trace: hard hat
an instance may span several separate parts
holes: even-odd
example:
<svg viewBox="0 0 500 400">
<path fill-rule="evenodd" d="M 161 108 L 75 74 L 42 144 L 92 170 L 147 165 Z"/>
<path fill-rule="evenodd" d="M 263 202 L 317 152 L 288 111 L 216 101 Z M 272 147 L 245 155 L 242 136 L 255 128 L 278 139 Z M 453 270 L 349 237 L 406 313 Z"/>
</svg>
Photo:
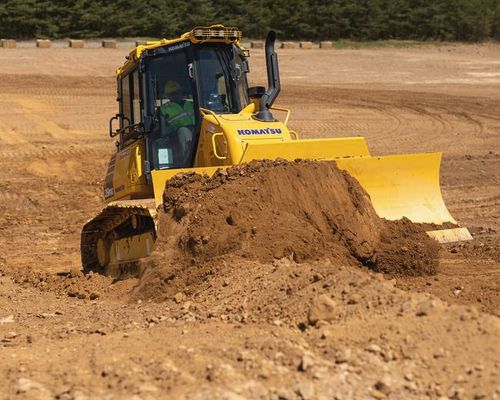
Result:
<svg viewBox="0 0 500 400">
<path fill-rule="evenodd" d="M 165 84 L 164 89 L 164 93 L 168 95 L 174 94 L 175 93 L 180 92 L 181 88 L 181 85 L 176 81 L 167 81 Z"/>
</svg>

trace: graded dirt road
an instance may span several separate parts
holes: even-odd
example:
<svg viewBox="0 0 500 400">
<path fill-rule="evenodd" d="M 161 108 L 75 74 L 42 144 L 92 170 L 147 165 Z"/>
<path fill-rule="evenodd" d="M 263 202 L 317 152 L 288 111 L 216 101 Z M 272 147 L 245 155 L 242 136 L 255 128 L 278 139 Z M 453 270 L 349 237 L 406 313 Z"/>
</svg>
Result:
<svg viewBox="0 0 500 400">
<path fill-rule="evenodd" d="M 372 154 L 443 151 L 441 175 L 443 196 L 453 216 L 475 235 L 472 242 L 441 247 L 437 275 L 415 277 L 373 273 L 354 264 L 330 259 L 308 260 L 299 264 L 279 254 L 273 262 L 243 256 L 226 256 L 204 266 L 193 281 L 174 275 L 160 276 L 150 292 L 135 280 L 114 283 L 100 276 L 80 276 L 79 236 L 82 225 L 102 207 L 102 185 L 107 162 L 115 147 L 107 134 L 108 118 L 116 113 L 114 69 L 123 62 L 126 51 L 118 49 L 0 49 L 0 398 L 80 399 L 89 398 L 225 398 L 303 399 L 330 398 L 500 398 L 500 293 L 499 211 L 500 199 L 500 45 L 449 45 L 396 49 L 332 50 L 284 50 L 279 52 L 283 89 L 278 104 L 292 108 L 291 126 L 303 137 L 366 136 Z M 263 56 L 256 50 L 250 59 L 252 84 L 265 84 Z"/>
</svg>

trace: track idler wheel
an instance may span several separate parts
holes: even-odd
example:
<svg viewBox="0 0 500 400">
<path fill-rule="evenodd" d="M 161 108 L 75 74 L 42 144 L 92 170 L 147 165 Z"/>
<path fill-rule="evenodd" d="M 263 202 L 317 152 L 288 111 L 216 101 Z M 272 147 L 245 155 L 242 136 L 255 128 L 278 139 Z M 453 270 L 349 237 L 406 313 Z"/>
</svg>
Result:
<svg viewBox="0 0 500 400">
<path fill-rule="evenodd" d="M 109 263 L 110 261 L 110 250 L 111 244 L 110 246 L 111 241 L 109 239 L 105 238 L 101 238 L 97 239 L 96 247 L 97 259 L 101 267 L 105 268 Z"/>
</svg>

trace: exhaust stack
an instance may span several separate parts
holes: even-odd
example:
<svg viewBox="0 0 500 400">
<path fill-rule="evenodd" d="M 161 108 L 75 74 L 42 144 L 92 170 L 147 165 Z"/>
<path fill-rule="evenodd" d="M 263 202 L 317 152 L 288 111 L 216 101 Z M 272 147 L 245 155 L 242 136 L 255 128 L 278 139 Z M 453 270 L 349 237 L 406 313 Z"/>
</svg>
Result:
<svg viewBox="0 0 500 400">
<path fill-rule="evenodd" d="M 268 82 L 268 87 L 266 91 L 262 96 L 260 100 L 260 111 L 254 116 L 257 120 L 270 122 L 275 120 L 275 119 L 270 111 L 272 105 L 276 99 L 281 89 L 280 82 L 278 62 L 278 58 L 275 49 L 275 43 L 276 35 L 275 31 L 270 31 L 266 37 L 265 48 L 266 63 Z"/>
</svg>

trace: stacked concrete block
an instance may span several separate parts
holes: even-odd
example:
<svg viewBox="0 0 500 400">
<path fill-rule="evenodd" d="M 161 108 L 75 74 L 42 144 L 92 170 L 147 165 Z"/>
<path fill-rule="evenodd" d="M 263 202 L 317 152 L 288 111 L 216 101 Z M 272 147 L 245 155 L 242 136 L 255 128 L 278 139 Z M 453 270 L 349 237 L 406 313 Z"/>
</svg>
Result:
<svg viewBox="0 0 500 400">
<path fill-rule="evenodd" d="M 105 48 L 117 48 L 117 44 L 116 40 L 103 40 L 102 43 L 102 47 Z"/>
<path fill-rule="evenodd" d="M 321 41 L 320 44 L 320 48 L 323 49 L 332 49 L 333 47 L 333 42 L 331 41 Z"/>
<path fill-rule="evenodd" d="M 82 40 L 76 40 L 72 39 L 70 40 L 69 41 L 69 47 L 72 48 L 84 48 L 85 46 L 84 41 Z"/>
<path fill-rule="evenodd" d="M 7 48 L 16 48 L 16 41 L 11 39 L 2 39 L 0 42 L 0 47 Z"/>
<path fill-rule="evenodd" d="M 298 44 L 295 42 L 286 42 L 288 41 L 281 43 L 281 48 L 284 49 L 294 49 L 298 48 Z"/>
<path fill-rule="evenodd" d="M 313 47 L 313 46 L 312 42 L 304 41 L 302 42 L 300 42 L 300 48 L 305 49 L 312 49 Z"/>
<path fill-rule="evenodd" d="M 39 48 L 50 48 L 52 44 L 50 40 L 46 39 L 37 39 L 36 42 L 36 46 Z"/>
<path fill-rule="evenodd" d="M 252 41 L 250 44 L 250 46 L 251 48 L 260 49 L 264 48 L 264 42 L 262 41 Z"/>
</svg>

